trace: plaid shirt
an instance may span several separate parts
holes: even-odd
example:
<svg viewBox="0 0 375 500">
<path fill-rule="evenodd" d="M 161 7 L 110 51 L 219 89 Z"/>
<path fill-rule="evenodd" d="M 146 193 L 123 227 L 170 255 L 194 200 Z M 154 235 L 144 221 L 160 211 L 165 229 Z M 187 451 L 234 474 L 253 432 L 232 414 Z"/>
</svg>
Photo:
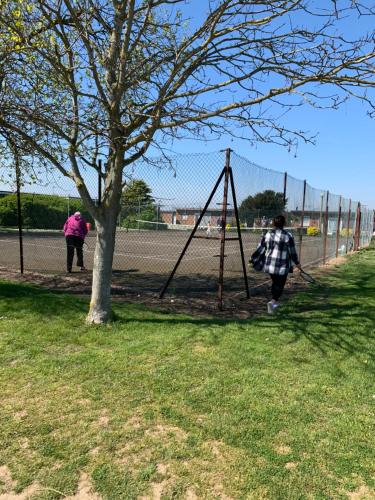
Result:
<svg viewBox="0 0 375 500">
<path fill-rule="evenodd" d="M 250 262 L 255 263 L 264 259 L 263 272 L 271 274 L 284 275 L 289 272 L 293 272 L 292 262 L 299 264 L 298 256 L 296 250 L 293 236 L 285 230 L 278 229 L 274 229 L 268 231 L 263 237 L 255 252 L 251 256 Z"/>
</svg>

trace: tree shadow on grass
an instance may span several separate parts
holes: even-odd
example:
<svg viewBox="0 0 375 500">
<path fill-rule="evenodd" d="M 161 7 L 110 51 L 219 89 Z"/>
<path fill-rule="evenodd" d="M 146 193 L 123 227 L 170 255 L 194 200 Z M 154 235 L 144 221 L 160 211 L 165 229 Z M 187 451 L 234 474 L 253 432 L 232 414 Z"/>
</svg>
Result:
<svg viewBox="0 0 375 500">
<path fill-rule="evenodd" d="M 307 340 L 325 356 L 332 350 L 341 351 L 348 356 L 355 356 L 367 359 L 367 362 L 375 363 L 375 280 L 374 273 L 369 270 L 364 269 L 363 273 L 359 276 L 355 273 L 349 271 L 328 279 L 324 288 L 302 296 L 291 303 L 288 308 L 287 314 L 282 319 L 283 326 L 293 332 L 293 338 L 290 342 L 295 343 L 303 339 Z"/>
<path fill-rule="evenodd" d="M 338 273 L 334 271 L 325 279 L 322 287 L 309 287 L 280 309 L 277 315 L 269 317 L 265 315 L 265 297 L 252 297 L 243 307 L 255 314 L 251 319 L 216 315 L 210 315 L 207 309 L 207 297 L 202 297 L 201 302 L 202 314 L 192 317 L 195 311 L 190 309 L 188 301 L 185 310 L 178 310 L 168 299 L 163 303 L 155 299 L 149 308 L 145 309 L 145 305 L 141 302 L 125 308 L 115 306 L 117 323 L 133 321 L 158 325 L 163 324 L 172 329 L 174 325 L 189 324 L 199 327 L 199 332 L 210 326 L 231 326 L 235 319 L 237 331 L 246 330 L 246 335 L 251 336 L 252 332 L 261 331 L 266 336 L 277 335 L 282 339 L 285 332 L 287 336 L 286 343 L 296 343 L 305 339 L 324 355 L 328 355 L 330 351 L 339 351 L 348 356 L 367 357 L 370 362 L 375 362 L 375 304 L 371 305 L 375 295 L 375 279 L 371 261 L 366 265 L 362 265 L 360 275 L 354 266 L 343 268 Z M 29 285 L 12 283 L 0 283 L 0 297 L 6 305 L 5 310 L 17 312 L 20 308 L 32 310 L 44 316 L 55 317 L 65 314 L 71 317 L 80 316 L 87 311 L 87 299 L 54 293 L 48 290 Z M 287 294 L 292 295 L 295 289 L 293 283 Z"/>
<path fill-rule="evenodd" d="M 4 282 L 0 282 L 0 297 L 2 304 L 2 309 L 6 309 L 7 312 L 17 314 L 26 309 L 37 313 L 43 316 L 56 317 L 66 315 L 70 317 L 82 314 L 83 309 L 87 304 L 87 300 L 68 295 L 56 294 L 42 288 L 28 284 L 23 284 Z"/>
</svg>

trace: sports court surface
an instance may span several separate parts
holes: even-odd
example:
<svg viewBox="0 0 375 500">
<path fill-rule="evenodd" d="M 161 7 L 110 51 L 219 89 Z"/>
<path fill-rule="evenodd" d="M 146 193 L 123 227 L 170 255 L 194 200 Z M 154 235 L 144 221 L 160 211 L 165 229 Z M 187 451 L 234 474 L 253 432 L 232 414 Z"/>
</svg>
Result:
<svg viewBox="0 0 375 500">
<path fill-rule="evenodd" d="M 119 230 L 117 234 L 113 265 L 114 274 L 119 284 L 123 283 L 134 291 L 148 291 L 156 293 L 160 290 L 173 268 L 191 232 L 182 230 Z M 213 230 L 208 238 L 204 229 L 197 231 L 198 238 L 193 239 L 170 285 L 169 292 L 189 295 L 216 289 L 219 269 L 219 256 L 220 248 L 219 231 Z M 63 233 L 58 231 L 25 231 L 23 238 L 24 270 L 33 272 L 62 275 L 66 274 L 66 247 Z M 225 277 L 224 290 L 243 291 L 244 285 L 238 241 L 227 241 L 225 249 Z M 10 269 L 19 269 L 19 241 L 17 232 L 0 232 L 0 267 Z M 244 230 L 242 235 L 248 279 L 250 288 L 255 288 L 268 278 L 262 273 L 255 273 L 248 265 L 248 260 L 261 238 L 259 231 Z M 302 263 L 306 265 L 317 263 L 321 258 L 323 242 L 321 237 L 303 237 Z M 91 271 L 93 263 L 96 235 L 92 230 L 87 237 L 84 249 L 85 266 Z M 335 254 L 336 239 L 332 237 L 327 240 L 327 257 Z M 78 279 L 81 275 L 76 267 L 74 277 Z M 296 246 L 299 251 L 299 239 L 297 235 Z M 228 237 L 237 235 L 233 232 L 228 232 Z"/>
</svg>

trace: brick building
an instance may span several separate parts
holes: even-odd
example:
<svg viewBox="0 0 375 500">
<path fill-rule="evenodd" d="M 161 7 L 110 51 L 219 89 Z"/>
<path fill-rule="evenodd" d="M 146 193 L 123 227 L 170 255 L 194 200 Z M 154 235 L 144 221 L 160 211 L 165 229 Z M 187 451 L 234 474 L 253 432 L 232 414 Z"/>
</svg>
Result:
<svg viewBox="0 0 375 500">
<path fill-rule="evenodd" d="M 177 225 L 194 225 L 198 219 L 201 213 L 201 209 L 193 208 L 187 208 L 177 208 L 173 210 L 167 211 L 161 211 L 161 217 L 162 221 L 168 224 Z M 221 218 L 221 209 L 216 209 L 208 208 L 201 222 L 201 225 L 206 225 L 209 223 L 216 225 L 217 219 Z M 234 215 L 232 209 L 228 209 L 227 214 L 227 222 L 230 224 L 234 223 Z"/>
</svg>

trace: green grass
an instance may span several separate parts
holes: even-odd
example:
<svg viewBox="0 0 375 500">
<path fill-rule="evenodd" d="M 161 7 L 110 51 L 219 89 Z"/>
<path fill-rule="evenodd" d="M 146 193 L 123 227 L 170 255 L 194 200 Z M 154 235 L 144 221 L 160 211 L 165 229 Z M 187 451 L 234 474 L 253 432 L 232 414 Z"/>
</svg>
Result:
<svg viewBox="0 0 375 500">
<path fill-rule="evenodd" d="M 247 321 L 223 321 L 154 312 L 137 306 L 116 305 L 116 322 L 105 327 L 88 327 L 84 323 L 88 303 L 75 297 L 53 294 L 25 285 L 0 282 L 0 493 L 29 491 L 30 485 L 35 485 L 35 498 L 50 499 L 75 494 L 85 472 L 91 484 L 92 491 L 106 499 L 158 498 L 189 498 L 310 499 L 347 498 L 350 491 L 369 499 L 375 494 L 374 433 L 375 409 L 375 252 L 373 248 L 357 253 L 343 266 L 324 278 L 324 286 L 299 295 L 285 305 L 276 317 L 263 316 Z"/>
</svg>

